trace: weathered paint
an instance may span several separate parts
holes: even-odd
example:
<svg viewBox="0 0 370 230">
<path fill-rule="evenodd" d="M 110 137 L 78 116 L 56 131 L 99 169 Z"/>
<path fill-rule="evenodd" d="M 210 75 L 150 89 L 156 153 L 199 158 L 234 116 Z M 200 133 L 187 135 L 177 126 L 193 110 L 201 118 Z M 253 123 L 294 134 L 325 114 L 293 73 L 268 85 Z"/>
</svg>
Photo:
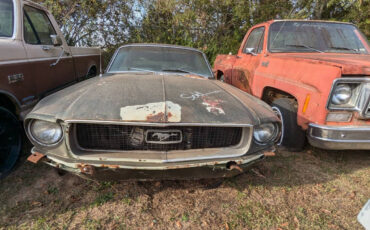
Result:
<svg viewBox="0 0 370 230">
<path fill-rule="evenodd" d="M 289 94 L 296 98 L 298 102 L 298 112 L 297 123 L 304 129 L 308 129 L 308 123 L 338 125 L 344 125 L 339 122 L 326 122 L 327 111 L 326 106 L 332 85 L 334 80 L 344 75 L 347 76 L 370 77 L 370 54 L 319 53 L 270 53 L 267 48 L 269 26 L 276 20 L 273 20 L 253 26 L 247 33 L 242 42 L 237 55 L 218 55 L 215 61 L 213 71 L 219 76 L 223 74 L 226 82 L 232 85 L 259 98 L 263 97 L 267 89 L 276 89 Z M 245 45 L 251 31 L 258 27 L 265 27 L 264 43 L 262 52 L 256 56 L 243 53 L 242 49 Z M 364 120 L 355 115 L 350 122 L 346 122 L 346 125 L 370 125 L 370 120 Z M 370 48 L 365 40 L 363 42 L 365 47 L 369 53 Z M 307 95 L 310 95 L 309 103 L 305 103 Z"/>
<path fill-rule="evenodd" d="M 224 101 L 217 99 L 215 100 L 209 99 L 206 97 L 202 97 L 203 102 L 202 103 L 206 108 L 208 112 L 218 115 L 220 114 L 225 115 L 225 113 L 221 106 L 221 103 L 225 102 Z"/>
<path fill-rule="evenodd" d="M 167 123 L 165 122 L 199 123 L 248 124 L 252 125 L 259 124 L 261 117 L 275 120 L 275 116 L 270 107 L 252 96 L 242 92 L 235 92 L 235 88 L 211 79 L 201 80 L 180 75 L 159 75 L 151 73 L 122 73 L 120 74 L 106 74 L 101 77 L 92 78 L 57 92 L 40 101 L 29 115 L 29 118 L 47 117 L 53 120 L 99 120 L 120 122 L 127 121 L 138 121 Z M 216 114 L 208 111 L 202 99 L 205 95 L 207 100 L 223 102 L 219 103 L 222 108 L 221 114 Z M 222 111 L 226 114 L 222 116 Z"/>
<path fill-rule="evenodd" d="M 181 122 L 181 106 L 171 101 L 165 101 L 167 102 L 162 102 L 150 103 L 142 105 L 127 106 L 120 109 L 120 116 L 122 121 L 137 121 L 160 122 Z"/>
</svg>

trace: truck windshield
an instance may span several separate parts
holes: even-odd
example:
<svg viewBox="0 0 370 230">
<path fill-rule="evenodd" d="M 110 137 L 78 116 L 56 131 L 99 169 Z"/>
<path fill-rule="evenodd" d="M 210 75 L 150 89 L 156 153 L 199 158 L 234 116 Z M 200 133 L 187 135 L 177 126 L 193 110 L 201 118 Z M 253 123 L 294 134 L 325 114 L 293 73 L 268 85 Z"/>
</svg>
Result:
<svg viewBox="0 0 370 230">
<path fill-rule="evenodd" d="M 206 60 L 201 52 L 193 50 L 181 48 L 161 46 L 147 46 L 128 46 L 120 48 L 111 65 L 108 72 L 125 72 L 129 71 L 138 72 L 163 72 L 185 74 L 193 74 L 205 77 L 212 77 L 212 73 Z"/>
<path fill-rule="evenodd" d="M 364 44 L 368 41 L 354 25 L 339 23 L 315 22 L 280 21 L 271 24 L 269 31 L 269 42 L 268 46 L 270 52 L 316 52 L 339 53 L 350 53 L 367 54 L 368 52 Z"/>
<path fill-rule="evenodd" d="M 13 35 L 14 20 L 13 9 L 13 4 L 12 0 L 0 0 L 0 37 L 12 37 Z"/>
</svg>

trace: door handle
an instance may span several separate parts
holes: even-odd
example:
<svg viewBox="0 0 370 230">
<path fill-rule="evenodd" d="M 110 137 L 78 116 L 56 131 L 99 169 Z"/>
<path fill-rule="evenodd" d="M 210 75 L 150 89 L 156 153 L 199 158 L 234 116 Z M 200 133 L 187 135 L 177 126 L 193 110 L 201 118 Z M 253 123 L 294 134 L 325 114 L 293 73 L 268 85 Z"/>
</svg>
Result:
<svg viewBox="0 0 370 230">
<path fill-rule="evenodd" d="M 42 46 L 42 48 L 45 52 L 46 51 L 50 50 L 50 47 L 48 46 Z"/>
</svg>

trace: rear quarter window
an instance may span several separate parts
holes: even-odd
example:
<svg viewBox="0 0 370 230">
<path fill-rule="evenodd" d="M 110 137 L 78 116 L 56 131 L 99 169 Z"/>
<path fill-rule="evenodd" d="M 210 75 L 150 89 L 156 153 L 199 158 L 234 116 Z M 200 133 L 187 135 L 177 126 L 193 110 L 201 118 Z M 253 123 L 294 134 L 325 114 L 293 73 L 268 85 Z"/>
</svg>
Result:
<svg viewBox="0 0 370 230">
<path fill-rule="evenodd" d="M 14 8 L 12 0 L 0 0 L 0 37 L 11 37 L 13 36 L 14 20 Z"/>
</svg>

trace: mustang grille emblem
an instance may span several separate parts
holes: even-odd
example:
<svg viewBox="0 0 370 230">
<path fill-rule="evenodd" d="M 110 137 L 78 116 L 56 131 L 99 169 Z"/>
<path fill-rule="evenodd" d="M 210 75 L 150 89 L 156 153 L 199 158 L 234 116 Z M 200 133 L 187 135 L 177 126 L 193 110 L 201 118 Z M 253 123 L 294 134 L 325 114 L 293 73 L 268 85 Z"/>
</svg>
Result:
<svg viewBox="0 0 370 230">
<path fill-rule="evenodd" d="M 164 144 L 173 144 L 182 142 L 182 132 L 179 130 L 147 130 L 146 135 L 146 141 L 147 143 Z"/>
</svg>

